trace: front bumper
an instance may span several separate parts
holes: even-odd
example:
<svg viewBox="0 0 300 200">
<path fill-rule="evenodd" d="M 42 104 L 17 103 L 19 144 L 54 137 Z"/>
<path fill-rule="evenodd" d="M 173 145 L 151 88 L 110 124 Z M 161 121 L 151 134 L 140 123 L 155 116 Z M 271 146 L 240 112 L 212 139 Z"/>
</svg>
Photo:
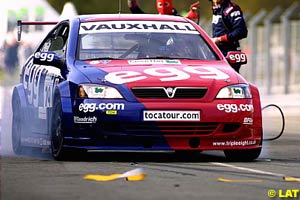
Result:
<svg viewBox="0 0 300 200">
<path fill-rule="evenodd" d="M 226 100 L 220 100 L 212 102 L 201 102 L 197 103 L 193 102 L 144 102 L 146 103 L 119 101 L 104 101 L 87 99 L 83 100 L 65 98 L 63 101 L 63 114 L 65 134 L 65 147 L 82 148 L 89 150 L 118 151 L 163 151 L 186 150 L 219 150 L 242 149 L 251 149 L 260 148 L 262 143 L 262 131 L 261 116 L 254 115 L 254 109 L 246 109 L 247 105 L 251 108 L 252 100 L 248 99 L 238 100 L 233 103 Z M 199 121 L 144 121 L 143 110 L 149 111 L 153 110 L 157 111 L 162 110 L 166 111 L 170 110 L 183 111 L 200 111 L 201 117 Z"/>
</svg>

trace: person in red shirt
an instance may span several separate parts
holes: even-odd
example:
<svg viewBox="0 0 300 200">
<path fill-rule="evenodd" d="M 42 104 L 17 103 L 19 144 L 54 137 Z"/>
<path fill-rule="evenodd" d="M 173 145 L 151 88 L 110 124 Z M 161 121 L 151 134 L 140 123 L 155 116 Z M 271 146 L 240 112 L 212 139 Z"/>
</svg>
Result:
<svg viewBox="0 0 300 200">
<path fill-rule="evenodd" d="M 158 13 L 164 15 L 162 14 L 171 15 L 180 16 L 177 11 L 173 6 L 173 1 L 171 0 L 156 0 L 156 6 Z M 185 17 L 194 21 L 197 23 L 199 23 L 199 2 L 195 2 L 197 3 L 193 3 L 190 7 L 190 10 Z M 144 12 L 139 6 L 137 0 L 128 0 L 128 6 L 131 12 L 135 14 L 144 14 Z"/>
<path fill-rule="evenodd" d="M 190 5 L 190 10 L 186 15 L 185 17 L 192 20 L 198 24 L 199 24 L 200 18 L 200 8 L 199 6 L 200 2 L 198 1 Z"/>
</svg>

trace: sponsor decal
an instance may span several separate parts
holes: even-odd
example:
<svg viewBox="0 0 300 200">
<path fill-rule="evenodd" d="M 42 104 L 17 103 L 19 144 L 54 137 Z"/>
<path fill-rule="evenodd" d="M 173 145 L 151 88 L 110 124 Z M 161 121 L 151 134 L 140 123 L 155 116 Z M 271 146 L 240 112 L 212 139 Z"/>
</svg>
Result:
<svg viewBox="0 0 300 200">
<path fill-rule="evenodd" d="M 241 16 L 241 11 L 235 11 L 231 13 L 230 16 L 234 18 L 234 17 L 238 17 Z M 230 9 L 229 12 L 231 11 Z M 236 18 L 239 19 L 241 18 Z"/>
<path fill-rule="evenodd" d="M 95 87 L 94 94 L 103 93 L 104 90 L 103 87 Z"/>
<path fill-rule="evenodd" d="M 238 97 L 243 98 L 244 97 L 244 93 L 242 88 L 233 88 L 233 92 L 234 94 L 233 97 L 234 95 L 237 99 Z"/>
<path fill-rule="evenodd" d="M 229 147 L 238 146 L 249 146 L 256 145 L 256 140 L 247 140 L 243 141 L 229 141 L 217 142 L 219 141 L 213 142 L 213 146 L 231 146 Z"/>
<path fill-rule="evenodd" d="M 150 59 L 148 60 L 128 60 L 128 63 L 132 65 L 143 65 L 152 64 L 150 65 L 155 64 L 181 64 L 180 60 L 162 60 Z"/>
<path fill-rule="evenodd" d="M 150 78 L 156 77 L 162 82 L 177 81 L 182 80 L 186 80 L 190 78 L 192 74 L 194 75 L 198 75 L 200 79 L 208 79 L 225 80 L 229 78 L 229 76 L 223 72 L 215 68 L 209 67 L 193 67 L 189 66 L 182 69 L 171 67 L 166 67 L 146 68 L 143 72 L 131 71 L 119 71 L 108 73 L 105 77 L 106 80 L 112 83 L 117 84 L 121 84 L 138 81 L 144 80 Z"/>
<path fill-rule="evenodd" d="M 114 110 L 107 110 L 106 113 L 108 115 L 117 115 L 118 111 Z"/>
<path fill-rule="evenodd" d="M 143 120 L 146 121 L 200 121 L 200 111 L 144 111 L 143 114 Z"/>
<path fill-rule="evenodd" d="M 38 52 L 34 54 L 34 56 L 35 58 L 41 60 L 39 61 L 43 61 L 52 62 L 53 61 L 55 57 L 55 53 L 51 52 Z"/>
<path fill-rule="evenodd" d="M 228 54 L 229 57 L 231 61 L 234 61 L 236 63 L 243 63 L 247 62 L 247 59 L 246 54 L 240 52 L 238 53 L 234 53 Z"/>
<path fill-rule="evenodd" d="M 82 112 L 86 113 L 89 112 L 94 112 L 98 110 L 123 110 L 125 109 L 125 105 L 122 103 L 98 103 L 100 104 L 94 103 L 81 103 L 79 106 L 79 111 Z"/>
<path fill-rule="evenodd" d="M 241 111 L 244 112 L 251 112 L 249 111 L 253 112 L 254 110 L 254 108 L 252 104 L 239 104 L 241 105 L 233 104 L 217 104 L 217 109 L 221 111 L 225 111 L 227 113 L 236 113 Z"/>
<path fill-rule="evenodd" d="M 40 137 L 24 137 L 26 138 L 21 138 L 21 143 L 28 144 L 33 144 L 41 146 L 47 146 L 51 145 L 51 141 Z"/>
<path fill-rule="evenodd" d="M 111 62 L 111 60 L 102 60 L 98 61 L 99 60 L 95 61 L 90 61 L 91 66 L 92 65 L 103 64 L 107 64 Z"/>
<path fill-rule="evenodd" d="M 91 65 L 95 65 L 100 64 L 100 61 L 91 61 L 90 63 Z"/>
<path fill-rule="evenodd" d="M 253 123 L 253 118 L 247 117 L 245 117 L 243 123 L 243 124 L 252 125 Z"/>
<path fill-rule="evenodd" d="M 199 34 L 198 32 L 191 24 L 182 22 L 178 22 L 150 21 L 106 21 L 104 22 L 89 22 L 81 23 L 80 28 L 79 34 L 101 33 L 114 32 L 157 32 L 168 33 L 166 32 L 178 33 Z"/>
<path fill-rule="evenodd" d="M 93 116 L 94 117 L 82 117 L 74 116 L 74 123 L 97 123 L 97 117 Z"/>
<path fill-rule="evenodd" d="M 212 24 L 218 24 L 220 19 L 222 19 L 222 15 L 213 15 L 212 20 Z"/>
<path fill-rule="evenodd" d="M 226 11 L 225 11 L 227 15 L 235 8 L 231 7 L 228 7 L 230 8 L 226 9 Z M 239 11 L 234 11 L 237 12 L 241 12 Z M 233 11 L 233 13 L 234 13 L 234 12 Z M 232 16 L 232 15 L 231 14 L 231 16 Z"/>
<path fill-rule="evenodd" d="M 47 109 L 44 107 L 39 107 L 38 110 L 38 117 L 41 119 L 47 119 Z"/>
<path fill-rule="evenodd" d="M 54 67 L 40 65 L 36 65 L 31 62 L 29 62 L 25 67 L 22 79 L 23 84 L 26 91 L 27 99 L 29 104 L 33 104 L 35 108 L 36 107 L 40 106 L 45 107 L 52 107 L 52 103 L 53 99 L 52 95 L 53 93 L 53 89 L 59 82 L 60 71 L 58 68 Z M 47 57 L 44 58 L 47 59 Z"/>
<path fill-rule="evenodd" d="M 111 62 L 111 60 L 101 60 L 99 61 L 103 64 L 107 64 Z"/>
</svg>

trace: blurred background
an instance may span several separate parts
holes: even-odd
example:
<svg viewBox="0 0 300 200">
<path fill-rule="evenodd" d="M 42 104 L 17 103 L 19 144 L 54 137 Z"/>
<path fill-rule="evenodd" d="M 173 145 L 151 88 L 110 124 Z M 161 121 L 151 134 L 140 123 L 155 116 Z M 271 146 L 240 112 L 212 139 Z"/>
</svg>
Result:
<svg viewBox="0 0 300 200">
<path fill-rule="evenodd" d="M 248 64 L 242 67 L 241 74 L 248 80 L 259 86 L 262 94 L 283 94 L 300 93 L 300 5 L 300 0 L 253 0 L 249 1 L 241 0 L 234 0 L 244 12 L 244 16 L 247 22 L 249 32 L 248 37 L 241 42 L 243 51 L 248 55 Z M 130 13 L 127 4 L 127 0 L 87 0 L 83 1 L 77 0 L 0 0 L 0 11 L 1 15 L 0 20 L 1 25 L 0 34 L 0 86 L 9 84 L 13 81 L 18 81 L 19 70 L 25 62 L 27 57 L 35 50 L 36 46 L 40 41 L 53 26 L 37 26 L 23 27 L 22 42 L 16 42 L 16 27 L 18 19 L 33 21 L 57 21 L 63 18 L 67 18 L 79 14 L 114 13 Z M 211 3 L 207 0 L 200 0 L 200 20 L 199 25 L 211 35 Z M 188 13 L 190 5 L 196 0 L 173 0 L 174 6 L 183 17 L 187 11 Z M 155 0 L 138 0 L 140 7 L 147 13 L 157 13 L 155 4 Z"/>
</svg>

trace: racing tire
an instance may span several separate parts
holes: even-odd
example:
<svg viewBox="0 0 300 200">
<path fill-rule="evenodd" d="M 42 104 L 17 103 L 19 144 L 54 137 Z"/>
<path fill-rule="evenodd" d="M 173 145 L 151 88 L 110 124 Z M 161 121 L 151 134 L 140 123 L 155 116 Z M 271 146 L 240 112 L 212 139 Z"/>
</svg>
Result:
<svg viewBox="0 0 300 200">
<path fill-rule="evenodd" d="M 241 150 L 224 150 L 224 153 L 227 159 L 230 161 L 247 162 L 252 161 L 258 158 L 261 152 L 262 148 L 256 148 L 258 149 Z"/>
<path fill-rule="evenodd" d="M 21 103 L 19 97 L 14 93 L 12 101 L 13 116 L 12 117 L 12 146 L 13 152 L 17 155 L 21 155 L 24 149 L 21 142 L 21 137 L 24 129 L 23 125 L 24 121 L 24 112 L 21 111 Z"/>
<path fill-rule="evenodd" d="M 80 149 L 68 148 L 64 147 L 65 142 L 64 139 L 65 128 L 64 127 L 64 122 L 62 114 L 62 107 L 61 98 L 59 93 L 58 90 L 55 91 L 53 102 L 53 107 L 51 117 L 50 125 L 51 145 L 51 153 L 53 158 L 58 161 L 69 160 L 79 160 L 83 157 L 84 157 L 86 153 L 86 149 Z"/>
<path fill-rule="evenodd" d="M 67 150 L 63 147 L 64 143 L 64 131 L 63 127 L 62 110 L 62 108 L 61 99 L 58 91 L 54 96 L 53 104 L 53 108 L 51 116 L 50 130 L 51 138 L 51 149 L 52 157 L 56 160 L 65 160 L 67 156 Z"/>
</svg>

